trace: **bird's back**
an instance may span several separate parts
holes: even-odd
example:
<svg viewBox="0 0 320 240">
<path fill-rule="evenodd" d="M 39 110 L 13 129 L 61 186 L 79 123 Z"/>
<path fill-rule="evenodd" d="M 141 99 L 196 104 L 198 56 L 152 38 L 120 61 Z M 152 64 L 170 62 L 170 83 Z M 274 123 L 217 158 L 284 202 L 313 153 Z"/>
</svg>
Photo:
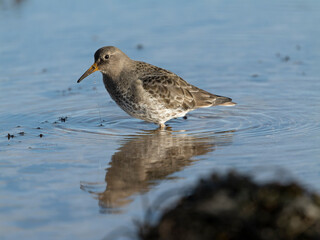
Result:
<svg viewBox="0 0 320 240">
<path fill-rule="evenodd" d="M 199 108 L 203 107 L 207 107 L 219 105 L 229 106 L 236 105 L 233 103 L 231 98 L 221 96 L 210 93 L 195 86 L 187 82 L 177 75 L 167 70 L 142 62 L 137 62 L 137 69 L 139 73 L 139 78 L 142 82 L 143 87 L 146 92 L 153 98 L 158 100 L 160 104 L 164 105 L 167 109 L 182 109 L 186 111 L 190 111 Z"/>
</svg>

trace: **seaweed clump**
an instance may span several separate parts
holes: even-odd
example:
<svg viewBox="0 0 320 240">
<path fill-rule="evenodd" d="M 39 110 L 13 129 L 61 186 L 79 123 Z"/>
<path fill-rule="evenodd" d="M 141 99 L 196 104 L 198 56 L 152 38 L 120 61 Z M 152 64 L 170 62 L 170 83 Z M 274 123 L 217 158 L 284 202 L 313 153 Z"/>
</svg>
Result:
<svg viewBox="0 0 320 240">
<path fill-rule="evenodd" d="M 213 174 L 210 178 L 200 181 L 196 187 L 186 196 L 181 199 L 174 208 L 166 211 L 156 225 L 151 225 L 147 223 L 143 223 L 140 227 L 139 232 L 139 238 L 146 240 L 194 240 L 198 239 L 205 240 L 236 240 L 240 239 L 253 240 L 267 240 L 271 239 L 276 240 L 313 240 L 320 239 L 320 199 L 319 195 L 310 192 L 298 184 L 293 182 L 284 184 L 276 182 L 261 184 L 256 183 L 249 177 L 232 172 L 221 177 L 217 174 Z"/>
</svg>

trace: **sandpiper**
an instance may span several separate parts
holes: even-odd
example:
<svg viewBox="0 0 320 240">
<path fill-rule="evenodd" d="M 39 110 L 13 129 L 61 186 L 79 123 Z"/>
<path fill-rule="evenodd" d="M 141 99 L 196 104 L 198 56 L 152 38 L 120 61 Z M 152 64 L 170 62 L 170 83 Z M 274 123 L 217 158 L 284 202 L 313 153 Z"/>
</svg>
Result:
<svg viewBox="0 0 320 240">
<path fill-rule="evenodd" d="M 231 98 L 215 95 L 194 86 L 190 84 L 177 75 L 169 71 L 147 63 L 130 59 L 127 55 L 117 48 L 112 46 L 106 46 L 97 50 L 94 55 L 95 63 L 79 78 L 78 83 L 94 72 L 99 70 L 102 74 L 104 84 L 112 99 L 127 113 L 133 117 L 158 124 L 162 129 L 165 128 L 165 122 L 173 118 L 182 117 L 187 113 L 198 108 L 214 106 L 218 105 L 231 106 L 235 105 Z"/>
</svg>

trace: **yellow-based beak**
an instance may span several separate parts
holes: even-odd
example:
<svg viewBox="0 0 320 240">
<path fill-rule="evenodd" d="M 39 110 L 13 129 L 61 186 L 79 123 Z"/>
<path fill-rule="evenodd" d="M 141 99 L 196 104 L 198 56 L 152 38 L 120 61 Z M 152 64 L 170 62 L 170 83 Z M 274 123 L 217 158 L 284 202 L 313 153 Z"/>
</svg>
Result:
<svg viewBox="0 0 320 240">
<path fill-rule="evenodd" d="M 95 62 L 82 76 L 78 79 L 77 83 L 81 82 L 82 80 L 94 72 L 99 70 L 97 65 Z"/>
</svg>

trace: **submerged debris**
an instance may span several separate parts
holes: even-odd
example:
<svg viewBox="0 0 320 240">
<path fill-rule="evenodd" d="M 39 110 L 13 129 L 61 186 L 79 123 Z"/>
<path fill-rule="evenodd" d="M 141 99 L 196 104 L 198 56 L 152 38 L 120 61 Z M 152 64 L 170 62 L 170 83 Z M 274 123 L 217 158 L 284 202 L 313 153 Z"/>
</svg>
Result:
<svg viewBox="0 0 320 240">
<path fill-rule="evenodd" d="M 264 184 L 258 184 L 252 181 L 251 177 L 241 175 L 234 173 L 230 173 L 224 177 L 214 174 L 208 179 L 201 180 L 192 193 L 180 200 L 176 207 L 164 213 L 158 224 L 154 226 L 150 225 L 146 222 L 140 228 L 139 235 L 140 239 L 151 240 L 161 239 L 170 240 L 189 240 L 194 239 L 209 240 L 234 240 L 238 239 L 255 240 L 265 240 L 269 239 L 276 240 L 312 240 L 320 239 L 320 196 L 309 192 L 296 183 L 283 184 L 276 182 Z"/>
<path fill-rule="evenodd" d="M 286 56 L 282 58 L 283 63 L 284 62 L 288 62 L 290 59 L 290 57 L 288 56 Z"/>
<path fill-rule="evenodd" d="M 138 50 L 142 50 L 144 48 L 143 44 L 137 44 L 136 47 Z"/>
<path fill-rule="evenodd" d="M 276 53 L 276 57 L 280 58 L 283 62 L 288 62 L 290 60 L 290 56 L 286 55 L 287 56 L 282 57 L 280 53 Z"/>
</svg>

